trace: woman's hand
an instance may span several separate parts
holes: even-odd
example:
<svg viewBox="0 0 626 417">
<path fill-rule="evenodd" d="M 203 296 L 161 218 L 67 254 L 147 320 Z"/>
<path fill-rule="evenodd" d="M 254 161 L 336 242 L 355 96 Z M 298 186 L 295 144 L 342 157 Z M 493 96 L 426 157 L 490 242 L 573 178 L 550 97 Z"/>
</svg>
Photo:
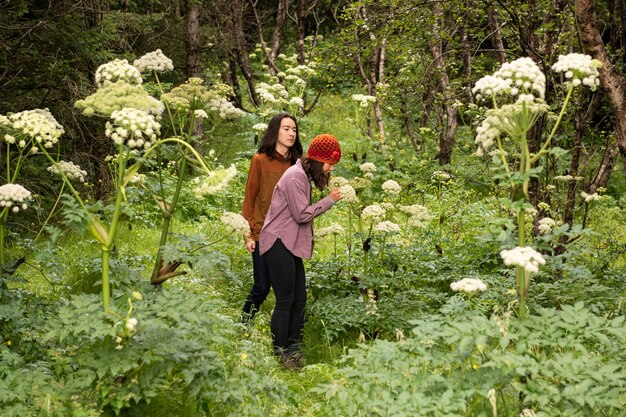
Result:
<svg viewBox="0 0 626 417">
<path fill-rule="evenodd" d="M 247 241 L 245 245 L 246 245 L 247 250 L 251 253 L 253 253 L 256 247 L 256 242 L 253 240 L 249 240 L 251 241 Z"/>
<path fill-rule="evenodd" d="M 343 196 L 337 188 L 335 188 L 330 191 L 329 196 L 335 203 L 343 198 Z"/>
</svg>

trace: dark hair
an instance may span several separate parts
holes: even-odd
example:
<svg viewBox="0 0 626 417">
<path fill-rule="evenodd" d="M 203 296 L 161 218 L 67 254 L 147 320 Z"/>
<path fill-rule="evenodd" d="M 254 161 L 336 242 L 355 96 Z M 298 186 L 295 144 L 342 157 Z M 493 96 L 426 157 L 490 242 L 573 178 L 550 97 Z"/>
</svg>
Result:
<svg viewBox="0 0 626 417">
<path fill-rule="evenodd" d="M 325 174 L 323 170 L 323 163 L 319 161 L 306 158 L 302 158 L 302 167 L 307 175 L 310 181 L 314 181 L 313 182 L 319 190 L 323 190 L 328 184 L 330 179 L 330 173 Z"/>
<path fill-rule="evenodd" d="M 303 147 L 299 138 L 299 130 L 295 117 L 287 113 L 279 113 L 271 119 L 265 132 L 261 140 L 257 153 L 262 153 L 273 159 L 282 159 L 282 156 L 277 154 L 276 149 L 276 144 L 278 139 L 278 135 L 282 120 L 285 118 L 290 118 L 296 125 L 296 133 L 294 145 L 289 149 L 289 153 L 288 155 L 292 165 L 303 155 Z"/>
</svg>

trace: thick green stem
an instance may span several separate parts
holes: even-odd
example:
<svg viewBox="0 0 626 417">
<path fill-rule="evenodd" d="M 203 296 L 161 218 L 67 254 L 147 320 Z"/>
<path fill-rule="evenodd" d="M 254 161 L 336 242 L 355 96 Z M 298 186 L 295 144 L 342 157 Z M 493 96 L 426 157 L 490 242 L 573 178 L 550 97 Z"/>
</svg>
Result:
<svg viewBox="0 0 626 417">
<path fill-rule="evenodd" d="M 177 185 L 171 203 L 168 208 L 166 205 L 167 214 L 164 213 L 164 219 L 162 227 L 160 240 L 156 258 L 151 277 L 152 282 L 157 278 L 161 264 L 162 252 L 162 247 L 166 244 L 172 217 L 175 210 L 182 186 L 184 180 L 184 176 L 186 168 L 186 159 L 183 155 L 179 169 Z"/>
<path fill-rule="evenodd" d="M 0 266 L 4 265 L 5 260 L 4 249 L 5 234 L 6 214 L 5 216 L 6 209 L 5 209 L 2 214 L 0 221 Z"/>
<path fill-rule="evenodd" d="M 526 272 L 524 268 L 520 266 L 516 266 L 516 276 L 517 288 L 519 299 L 519 316 L 521 319 L 525 319 L 527 314 L 526 299 Z M 521 207 L 518 213 L 518 246 L 521 247 L 525 246 L 525 215 L 524 211 Z"/>
<path fill-rule="evenodd" d="M 102 247 L 102 263 L 101 261 L 102 269 L 102 299 L 105 312 L 108 312 L 110 308 L 110 288 L 109 271 L 110 251 L 109 249 Z"/>
</svg>

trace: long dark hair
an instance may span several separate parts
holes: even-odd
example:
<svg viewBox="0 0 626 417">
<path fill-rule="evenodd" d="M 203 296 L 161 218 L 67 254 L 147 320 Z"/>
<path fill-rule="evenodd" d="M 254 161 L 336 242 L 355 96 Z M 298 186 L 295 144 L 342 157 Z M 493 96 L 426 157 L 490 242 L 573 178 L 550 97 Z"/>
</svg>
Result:
<svg viewBox="0 0 626 417">
<path fill-rule="evenodd" d="M 261 140 L 257 153 L 262 153 L 273 159 L 282 159 L 282 156 L 277 154 L 275 149 L 282 120 L 285 118 L 289 118 L 294 121 L 296 128 L 296 132 L 294 144 L 289 150 L 288 156 L 292 165 L 303 155 L 303 147 L 300 141 L 298 125 L 295 117 L 287 113 L 279 113 L 271 119 L 265 132 Z"/>
<path fill-rule="evenodd" d="M 301 164 L 310 181 L 312 181 L 319 190 L 323 190 L 328 184 L 330 179 L 330 173 L 325 174 L 323 170 L 323 163 L 315 160 L 309 159 L 305 157 L 302 160 Z"/>
</svg>

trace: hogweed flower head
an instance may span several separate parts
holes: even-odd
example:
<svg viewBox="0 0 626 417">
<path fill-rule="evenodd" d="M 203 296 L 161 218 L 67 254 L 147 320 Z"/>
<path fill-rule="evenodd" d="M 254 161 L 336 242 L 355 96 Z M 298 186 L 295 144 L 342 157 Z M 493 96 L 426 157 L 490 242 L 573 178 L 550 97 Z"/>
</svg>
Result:
<svg viewBox="0 0 626 417">
<path fill-rule="evenodd" d="M 64 129 L 55 119 L 48 109 L 33 109 L 11 114 L 7 118 L 13 131 L 14 135 L 5 135 L 5 140 L 10 143 L 17 143 L 19 147 L 24 148 L 27 142 L 23 139 L 17 140 L 17 137 L 25 136 L 44 146 L 46 148 L 50 148 L 56 144 L 61 136 L 64 132 Z"/>
<path fill-rule="evenodd" d="M 50 165 L 46 170 L 54 174 L 60 175 L 59 169 L 64 173 L 68 179 L 73 180 L 77 180 L 81 182 L 84 182 L 87 175 L 86 171 L 81 169 L 81 167 L 77 165 L 70 161 L 66 161 L 60 160 L 56 165 Z"/>
<path fill-rule="evenodd" d="M 503 250 L 500 254 L 506 265 L 511 265 L 523 267 L 527 272 L 538 272 L 539 266 L 545 264 L 545 260 L 542 255 L 531 247 L 527 246 L 523 247 L 518 246 L 510 250 Z"/>
<path fill-rule="evenodd" d="M 372 104 L 376 101 L 376 97 L 369 95 L 357 94 L 353 94 L 352 96 L 352 100 L 358 101 L 360 109 L 361 108 L 367 108 L 372 102 Z"/>
<path fill-rule="evenodd" d="M 112 122 L 107 122 L 106 127 L 105 135 L 110 138 L 118 145 L 125 144 L 130 148 L 143 148 L 148 149 L 157 138 L 160 133 L 160 124 L 155 120 L 154 116 L 149 114 L 144 111 L 131 108 L 125 108 L 123 109 L 114 111 L 111 115 Z"/>
<path fill-rule="evenodd" d="M 567 55 L 559 55 L 558 61 L 552 66 L 552 70 L 564 73 L 565 83 L 573 85 L 575 87 L 582 85 L 589 87 L 594 92 L 600 84 L 599 73 L 598 69 L 603 65 L 597 60 L 588 55 L 576 53 L 572 53 Z"/>
<path fill-rule="evenodd" d="M 487 287 L 486 284 L 479 279 L 469 278 L 464 278 L 460 280 L 450 284 L 450 289 L 456 292 L 459 291 L 469 293 L 480 291 L 485 291 Z"/>
<path fill-rule="evenodd" d="M 193 190 L 194 194 L 199 198 L 205 197 L 205 196 L 218 194 L 225 190 L 229 183 L 237 174 L 236 166 L 232 165 L 228 168 L 220 168 L 213 171 L 207 176 L 194 178 L 193 181 L 196 185 Z"/>
<path fill-rule="evenodd" d="M 586 203 L 590 203 L 592 201 L 596 201 L 601 199 L 601 196 L 598 195 L 598 193 L 589 194 L 583 191 L 583 192 L 580 193 L 581 197 L 585 200 Z"/>
<path fill-rule="evenodd" d="M 379 223 L 378 223 L 373 227 L 373 231 L 378 233 L 387 234 L 391 234 L 400 233 L 401 231 L 400 227 L 397 224 L 390 221 L 383 221 Z"/>
<path fill-rule="evenodd" d="M 96 83 L 99 87 L 101 87 L 109 83 L 113 83 L 120 80 L 124 81 L 130 84 L 134 84 L 138 85 L 142 84 L 142 79 L 140 71 L 135 67 L 129 64 L 126 59 L 115 59 L 113 61 L 100 65 L 96 71 L 95 77 Z"/>
<path fill-rule="evenodd" d="M 359 166 L 360 170 L 364 173 L 371 173 L 376 172 L 377 169 L 375 164 L 370 162 L 365 162 Z"/>
<path fill-rule="evenodd" d="M 163 103 L 148 94 L 146 90 L 138 85 L 132 85 L 125 81 L 121 80 L 116 82 L 107 84 L 98 89 L 95 93 L 82 100 L 78 100 L 74 103 L 76 108 L 82 109 L 83 114 L 90 116 L 96 114 L 106 116 L 110 116 L 114 111 L 126 108 L 131 108 L 148 112 L 158 117 L 161 116 L 165 108 Z"/>
<path fill-rule="evenodd" d="M 173 61 L 166 56 L 162 53 L 161 49 L 157 49 L 144 55 L 137 59 L 133 62 L 133 66 L 137 68 L 142 73 L 154 71 L 161 73 L 174 70 Z"/>
<path fill-rule="evenodd" d="M 318 238 L 322 238 L 331 235 L 341 235 L 345 234 L 345 232 L 342 226 L 338 224 L 331 224 L 331 225 L 327 227 L 321 228 L 315 231 L 315 237 Z"/>
<path fill-rule="evenodd" d="M 226 212 L 220 217 L 220 221 L 225 225 L 229 232 L 233 232 L 240 235 L 246 236 L 250 236 L 250 225 L 246 219 L 240 214 L 231 212 Z"/>
<path fill-rule="evenodd" d="M 240 109 L 236 108 L 232 103 L 225 98 L 212 98 L 207 104 L 207 109 L 214 112 L 218 113 L 219 117 L 223 119 L 233 119 L 241 117 L 245 115 L 245 112 Z"/>
<path fill-rule="evenodd" d="M 382 188 L 383 192 L 391 196 L 396 196 L 400 194 L 401 190 L 401 186 L 394 180 L 389 180 L 385 181 L 382 185 Z"/>
<path fill-rule="evenodd" d="M 208 119 L 209 116 L 208 115 L 205 110 L 199 109 L 194 111 L 194 116 L 198 119 Z"/>
<path fill-rule="evenodd" d="M 20 211 L 20 209 L 24 210 L 28 208 L 28 204 L 32 198 L 32 193 L 20 185 L 8 183 L 0 186 L 0 207 L 4 207 L 11 208 L 12 211 L 16 213 Z"/>
<path fill-rule="evenodd" d="M 136 331 L 136 327 L 138 323 L 138 320 L 135 318 L 128 318 L 126 321 L 125 325 L 126 329 L 130 332 L 132 332 Z"/>
<path fill-rule="evenodd" d="M 383 220 L 386 215 L 386 210 L 379 205 L 374 204 L 364 208 L 361 214 L 361 218 L 365 221 L 373 223 L 377 223 Z"/>
<path fill-rule="evenodd" d="M 557 226 L 557 223 L 552 219 L 548 217 L 545 217 L 538 221 L 538 230 L 540 234 L 546 234 L 551 233 L 553 229 Z"/>
</svg>

